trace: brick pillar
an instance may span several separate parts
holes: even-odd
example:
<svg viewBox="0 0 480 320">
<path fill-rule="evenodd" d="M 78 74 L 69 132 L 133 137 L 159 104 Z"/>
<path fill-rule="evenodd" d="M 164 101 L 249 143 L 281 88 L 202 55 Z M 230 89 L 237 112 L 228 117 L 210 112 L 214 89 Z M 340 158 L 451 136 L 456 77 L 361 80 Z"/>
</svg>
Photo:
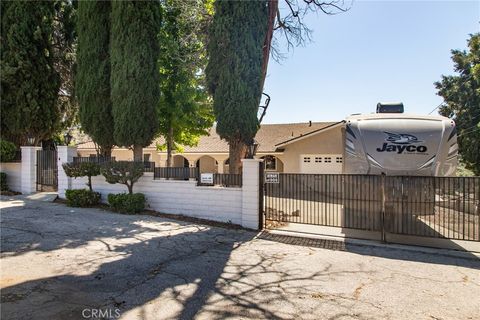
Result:
<svg viewBox="0 0 480 320">
<path fill-rule="evenodd" d="M 61 146 L 57 147 L 58 158 L 57 162 L 58 170 L 58 194 L 59 198 L 65 198 L 65 189 L 71 189 L 72 185 L 72 178 L 68 177 L 65 173 L 62 166 L 63 163 L 72 162 L 74 157 L 77 155 L 77 147 Z"/>
<path fill-rule="evenodd" d="M 259 171 L 259 164 L 264 160 L 258 159 L 242 159 L 243 166 L 242 175 L 242 226 L 248 228 L 255 229 L 259 229 L 259 194 L 260 190 Z"/>
<path fill-rule="evenodd" d="M 22 194 L 30 194 L 36 192 L 36 151 L 41 149 L 40 147 L 26 146 L 21 146 L 22 161 L 21 164 L 21 190 Z"/>
</svg>

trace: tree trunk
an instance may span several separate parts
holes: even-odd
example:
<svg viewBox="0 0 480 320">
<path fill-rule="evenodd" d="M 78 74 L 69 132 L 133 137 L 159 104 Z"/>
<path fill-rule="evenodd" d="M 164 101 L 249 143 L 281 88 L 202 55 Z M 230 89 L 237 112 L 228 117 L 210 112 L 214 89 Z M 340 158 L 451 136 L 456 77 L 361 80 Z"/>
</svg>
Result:
<svg viewBox="0 0 480 320">
<path fill-rule="evenodd" d="M 129 194 L 132 194 L 133 192 L 133 183 L 126 183 L 126 185 L 128 189 Z"/>
<path fill-rule="evenodd" d="M 142 162 L 143 160 L 143 147 L 140 145 L 137 144 L 133 146 L 133 151 L 134 161 L 138 162 Z"/>
<path fill-rule="evenodd" d="M 100 146 L 100 156 L 101 156 L 105 158 L 110 158 L 111 156 L 112 150 L 112 146 Z"/>
<path fill-rule="evenodd" d="M 244 156 L 246 151 L 246 145 L 242 142 L 237 140 L 235 141 L 230 141 L 229 146 L 229 173 L 232 174 L 239 174 L 241 170 L 241 159 L 245 157 Z"/>
<path fill-rule="evenodd" d="M 172 160 L 173 142 L 173 128 L 174 127 L 170 126 L 169 131 L 166 137 L 167 151 L 167 167 L 171 167 L 172 165 Z"/>
<path fill-rule="evenodd" d="M 93 191 L 92 188 L 91 176 L 88 176 L 88 186 L 90 191 Z"/>
<path fill-rule="evenodd" d="M 276 17 L 278 9 L 278 0 L 268 0 L 268 12 L 267 31 L 264 42 L 263 49 L 262 70 L 262 74 L 261 89 L 263 92 L 263 89 L 266 77 L 268 65 L 270 54 L 271 45 L 273 37 L 274 27 Z"/>
</svg>

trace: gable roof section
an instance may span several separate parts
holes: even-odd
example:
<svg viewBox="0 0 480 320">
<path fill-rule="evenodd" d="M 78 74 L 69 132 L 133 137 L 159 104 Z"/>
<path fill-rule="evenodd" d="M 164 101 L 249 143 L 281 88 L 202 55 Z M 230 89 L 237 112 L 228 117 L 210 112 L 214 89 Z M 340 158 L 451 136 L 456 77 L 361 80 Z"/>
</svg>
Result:
<svg viewBox="0 0 480 320">
<path fill-rule="evenodd" d="M 259 144 L 257 152 L 262 153 L 275 152 L 279 145 L 288 141 L 292 141 L 320 131 L 344 122 L 326 122 L 298 123 L 276 124 L 262 124 L 255 138 Z M 217 134 L 215 126 L 209 129 L 209 135 L 200 137 L 198 145 L 193 147 L 185 146 L 184 153 L 228 153 L 228 143 Z M 90 150 L 95 149 L 95 144 L 91 141 L 77 145 L 79 150 Z M 162 137 L 153 141 L 146 149 L 156 149 L 157 144 L 162 145 L 166 142 Z"/>
<path fill-rule="evenodd" d="M 319 133 L 322 133 L 328 130 L 336 127 L 346 122 L 343 119 L 342 121 L 334 123 L 331 123 L 330 125 L 320 128 L 319 128 L 296 137 L 294 137 L 279 143 L 274 146 L 277 148 L 282 147 L 291 143 L 296 142 L 305 138 L 307 138 L 315 135 Z"/>
</svg>

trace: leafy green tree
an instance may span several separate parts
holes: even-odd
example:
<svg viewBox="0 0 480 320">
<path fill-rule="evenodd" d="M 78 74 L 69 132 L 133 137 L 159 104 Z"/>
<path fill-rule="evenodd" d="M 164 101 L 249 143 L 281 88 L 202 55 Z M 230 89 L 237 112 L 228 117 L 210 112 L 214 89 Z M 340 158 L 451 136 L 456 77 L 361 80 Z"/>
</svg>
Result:
<svg viewBox="0 0 480 320">
<path fill-rule="evenodd" d="M 107 182 L 111 184 L 115 184 L 117 183 L 126 185 L 128 189 L 129 194 L 133 194 L 133 185 L 143 176 L 144 170 L 144 166 L 143 162 L 121 161 L 115 161 L 111 162 L 108 162 L 102 165 L 101 170 L 102 175 L 105 177 Z"/>
<path fill-rule="evenodd" d="M 206 6 L 203 2 L 197 1 L 168 0 L 163 3 L 162 26 L 159 39 L 160 47 L 160 83 L 161 93 L 159 107 L 159 133 L 165 137 L 165 144 L 159 147 L 167 150 L 167 166 L 171 167 L 172 151 L 181 151 L 183 145 L 193 146 L 197 144 L 200 136 L 208 134 L 208 130 L 213 124 L 214 116 L 211 102 L 204 85 L 204 71 L 206 64 L 206 52 L 204 44 L 205 35 L 204 30 L 208 14 Z"/>
<path fill-rule="evenodd" d="M 62 166 L 67 176 L 75 178 L 80 177 L 87 177 L 88 181 L 86 185 L 88 186 L 90 191 L 92 191 L 92 184 L 91 177 L 94 176 L 100 175 L 100 166 L 98 163 L 90 162 L 81 162 L 79 163 L 63 163 Z"/>
<path fill-rule="evenodd" d="M 112 3 L 110 47 L 111 67 L 111 88 L 112 112 L 114 123 L 114 136 L 115 144 L 119 146 L 133 147 L 134 159 L 138 161 L 142 160 L 142 147 L 149 145 L 158 131 L 158 123 L 157 108 L 159 101 L 159 75 L 157 61 L 159 54 L 159 48 L 157 38 L 160 26 L 160 7 L 158 1 L 116 1 Z"/>
<path fill-rule="evenodd" d="M 209 57 L 209 62 L 206 69 L 208 88 L 214 98 L 214 110 L 217 122 L 217 133 L 229 143 L 230 167 L 230 173 L 238 173 L 241 163 L 241 159 L 246 151 L 246 145 L 250 144 L 259 128 L 257 114 L 262 92 L 262 76 L 263 46 L 267 30 L 267 0 L 260 1 L 216 1 L 215 6 L 215 13 L 210 34 L 208 49 Z"/>
<path fill-rule="evenodd" d="M 51 41 L 53 34 L 52 21 L 55 13 L 54 2 L 46 1 L 29 2 L 21 1 L 2 1 L 1 6 L 1 80 L 0 91 L 2 104 L 1 117 L 2 137 L 19 144 L 24 144 L 27 134 L 33 135 L 37 143 L 52 136 L 58 126 L 60 119 L 59 111 L 56 106 L 60 82 L 58 73 L 54 69 L 53 51 Z"/>
<path fill-rule="evenodd" d="M 472 170 L 476 175 L 480 175 L 480 32 L 470 36 L 468 40 L 468 51 L 462 50 L 452 50 L 452 59 L 454 63 L 454 69 L 457 75 L 443 76 L 441 81 L 435 83 L 435 87 L 439 90 L 437 94 L 444 98 L 444 102 L 440 108 L 440 114 L 455 119 L 458 136 L 459 152 L 467 168 Z"/>
<path fill-rule="evenodd" d="M 75 87 L 76 53 L 77 43 L 76 20 L 76 16 L 78 1 L 66 0 L 58 0 L 54 2 L 55 12 L 53 20 L 53 33 L 52 42 L 54 67 L 60 77 L 60 88 L 58 93 L 57 108 L 61 116 L 61 120 L 57 129 L 57 136 L 63 136 L 62 132 L 72 127 L 78 120 L 78 104 L 75 95 Z"/>
<path fill-rule="evenodd" d="M 99 146 L 100 152 L 103 156 L 109 157 L 114 143 L 113 133 L 115 128 L 112 116 L 112 104 L 110 94 L 110 58 L 109 49 L 111 1 L 81 1 L 78 5 L 78 16 L 77 21 L 78 37 L 77 60 L 76 89 L 80 110 L 79 115 L 82 128 Z"/>
</svg>

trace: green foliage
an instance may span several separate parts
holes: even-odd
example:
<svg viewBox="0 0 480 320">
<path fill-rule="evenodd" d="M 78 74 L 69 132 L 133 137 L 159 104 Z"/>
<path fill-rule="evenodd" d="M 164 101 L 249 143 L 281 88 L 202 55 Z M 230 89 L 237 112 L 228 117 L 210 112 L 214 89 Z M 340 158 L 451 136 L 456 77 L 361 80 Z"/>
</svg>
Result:
<svg viewBox="0 0 480 320">
<path fill-rule="evenodd" d="M 8 191 L 7 177 L 6 173 L 2 172 L 0 172 L 0 191 Z"/>
<path fill-rule="evenodd" d="M 163 3 L 163 21 L 159 36 L 160 50 L 160 82 L 161 94 L 158 112 L 160 116 L 159 129 L 160 134 L 164 136 L 166 141 L 165 145 L 158 148 L 166 147 L 169 161 L 173 150 L 180 151 L 183 145 L 193 146 L 197 144 L 200 136 L 208 134 L 208 130 L 213 124 L 214 119 L 211 100 L 206 91 L 204 84 L 204 71 L 206 64 L 205 31 L 209 15 L 205 3 L 196 1 L 169 0 Z"/>
<path fill-rule="evenodd" d="M 1 60 L 1 99 L 2 103 L 1 116 L 2 137 L 18 143 L 25 141 L 27 133 L 34 135 L 38 141 L 50 137 L 56 129 L 60 120 L 59 112 L 56 106 L 60 82 L 58 73 L 54 70 L 54 58 L 51 40 L 53 36 L 53 19 L 55 12 L 54 2 L 44 1 L 27 2 L 23 1 L 1 1 L 1 37 L 2 41 Z"/>
<path fill-rule="evenodd" d="M 144 194 L 140 193 L 130 194 L 123 193 L 119 194 L 108 194 L 108 202 L 113 210 L 130 214 L 138 213 L 143 211 L 145 207 L 145 198 Z"/>
<path fill-rule="evenodd" d="M 456 176 L 461 177 L 470 177 L 475 175 L 473 171 L 469 169 L 466 168 L 466 166 L 461 157 L 459 157 L 458 165 L 457 168 L 456 172 Z"/>
<path fill-rule="evenodd" d="M 1 139 L 0 140 L 0 162 L 7 162 L 11 161 L 15 158 L 15 154 L 17 149 L 15 145 L 11 142 Z"/>
<path fill-rule="evenodd" d="M 130 194 L 134 193 L 133 192 L 133 186 L 144 173 L 144 162 L 117 161 L 105 163 L 101 168 L 101 174 L 105 177 L 107 182 L 111 184 L 117 183 L 126 185 Z"/>
<path fill-rule="evenodd" d="M 159 78 L 157 62 L 159 55 L 159 50 L 157 38 L 160 26 L 160 9 L 159 2 L 153 1 L 112 1 L 110 49 L 111 65 L 111 88 L 112 112 L 114 123 L 114 138 L 116 145 L 130 147 L 141 147 L 149 145 L 157 132 L 158 128 L 158 119 L 156 110 L 159 100 Z"/>
<path fill-rule="evenodd" d="M 250 143 L 259 129 L 257 114 L 262 92 L 262 70 L 263 46 L 267 29 L 267 1 L 215 1 L 215 14 L 210 33 L 210 37 L 208 46 L 209 60 L 206 70 L 208 89 L 213 94 L 214 102 L 214 110 L 217 122 L 216 130 L 220 137 L 227 140 L 230 146 L 230 164 L 235 167 L 239 164 L 239 153 L 243 151 L 237 145 Z M 234 155 L 232 149 L 236 150 Z"/>
<path fill-rule="evenodd" d="M 101 197 L 100 193 L 89 190 L 83 189 L 66 189 L 65 193 L 67 201 L 67 205 L 73 207 L 88 207 L 97 205 L 99 202 Z"/>
<path fill-rule="evenodd" d="M 67 130 L 78 121 L 78 104 L 75 98 L 75 82 L 77 38 L 76 27 L 76 8 L 79 1 L 72 1 L 54 0 L 55 14 L 53 21 L 53 31 L 52 43 L 54 66 L 60 77 L 60 88 L 57 101 L 57 108 L 61 116 L 61 120 L 56 131 L 57 135 L 63 136 L 63 131 Z"/>
<path fill-rule="evenodd" d="M 92 192 L 92 186 L 91 177 L 94 176 L 100 175 L 100 166 L 98 163 L 90 162 L 82 162 L 80 163 L 63 163 L 62 166 L 67 176 L 75 178 L 80 177 L 88 177 L 87 185 Z"/>
<path fill-rule="evenodd" d="M 459 147 L 459 152 L 464 162 L 467 169 L 471 169 L 476 175 L 480 175 L 480 33 L 472 34 L 468 42 L 469 51 L 452 50 L 452 59 L 454 63 L 454 68 L 458 75 L 442 76 L 441 81 L 434 83 L 439 95 L 444 98 L 444 102 L 440 109 L 440 114 L 454 119 L 456 123 Z"/>
<path fill-rule="evenodd" d="M 79 113 L 82 129 L 99 145 L 102 150 L 110 150 L 114 144 L 113 134 L 114 126 L 112 115 L 112 105 L 110 95 L 110 59 L 109 50 L 111 1 L 80 1 L 78 4 L 78 17 L 77 21 L 78 37 L 77 60 L 76 89 L 76 93 L 79 103 Z M 106 157 L 110 155 L 107 151 Z"/>
</svg>

